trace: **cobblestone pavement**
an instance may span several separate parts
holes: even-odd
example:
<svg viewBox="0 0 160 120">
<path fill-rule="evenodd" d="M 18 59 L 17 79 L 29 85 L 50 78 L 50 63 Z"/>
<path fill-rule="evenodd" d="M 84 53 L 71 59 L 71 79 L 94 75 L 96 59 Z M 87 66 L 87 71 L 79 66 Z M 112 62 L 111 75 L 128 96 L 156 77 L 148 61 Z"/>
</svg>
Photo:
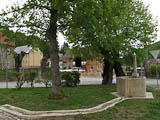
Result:
<svg viewBox="0 0 160 120">
<path fill-rule="evenodd" d="M 15 116 L 5 112 L 1 110 L 0 111 L 0 120 L 23 120 Z"/>
</svg>

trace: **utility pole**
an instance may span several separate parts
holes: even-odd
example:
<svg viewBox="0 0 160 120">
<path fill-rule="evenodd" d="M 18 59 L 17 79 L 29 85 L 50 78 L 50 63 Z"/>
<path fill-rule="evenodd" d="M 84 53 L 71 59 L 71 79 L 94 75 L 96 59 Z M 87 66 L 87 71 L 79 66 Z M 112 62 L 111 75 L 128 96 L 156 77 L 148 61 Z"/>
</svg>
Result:
<svg viewBox="0 0 160 120">
<path fill-rule="evenodd" d="M 6 62 L 5 66 L 6 74 L 6 88 L 8 88 L 8 61 L 7 56 L 8 56 L 7 52 L 7 48 L 5 54 L 6 52 Z"/>
</svg>

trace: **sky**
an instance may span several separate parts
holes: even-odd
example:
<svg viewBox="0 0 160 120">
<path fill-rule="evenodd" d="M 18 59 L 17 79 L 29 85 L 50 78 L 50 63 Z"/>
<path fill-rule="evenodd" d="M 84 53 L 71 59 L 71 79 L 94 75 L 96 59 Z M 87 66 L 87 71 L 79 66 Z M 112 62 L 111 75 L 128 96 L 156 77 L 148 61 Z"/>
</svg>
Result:
<svg viewBox="0 0 160 120">
<path fill-rule="evenodd" d="M 160 4 L 160 0 L 142 0 L 147 7 L 149 4 L 149 10 L 153 16 L 153 18 L 157 18 L 159 27 L 160 29 L 160 12 L 159 11 L 160 7 L 159 9 Z M 23 3 L 21 2 L 26 0 L 0 0 L 0 14 L 3 8 L 4 10 L 6 7 L 6 6 L 10 7 L 12 5 L 17 1 Z M 58 35 L 58 40 L 60 45 L 62 45 L 63 44 L 65 40 L 64 36 L 60 33 Z M 156 40 L 157 41 L 159 41 L 160 39 L 160 31 L 158 32 L 158 36 Z"/>
</svg>

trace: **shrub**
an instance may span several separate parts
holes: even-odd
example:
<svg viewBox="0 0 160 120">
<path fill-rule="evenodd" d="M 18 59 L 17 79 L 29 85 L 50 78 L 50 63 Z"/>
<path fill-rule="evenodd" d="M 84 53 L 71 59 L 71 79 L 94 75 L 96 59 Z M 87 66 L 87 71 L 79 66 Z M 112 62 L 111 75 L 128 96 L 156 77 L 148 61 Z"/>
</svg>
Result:
<svg viewBox="0 0 160 120">
<path fill-rule="evenodd" d="M 8 81 L 13 81 L 17 78 L 14 77 L 16 77 L 15 73 L 17 72 L 14 71 L 10 72 L 10 71 L 7 72 L 8 76 Z M 6 72 L 2 71 L 0 73 L 0 81 L 2 81 L 6 79 Z"/>
<path fill-rule="evenodd" d="M 67 86 L 65 87 L 70 87 L 77 86 L 80 82 L 80 73 L 76 72 L 60 72 L 61 79 L 62 81 L 62 85 Z M 44 83 L 46 87 L 51 86 L 51 82 L 52 78 L 51 72 L 44 72 L 42 73 L 41 74 L 42 80 L 37 81 L 43 83 Z"/>
<path fill-rule="evenodd" d="M 70 87 L 77 86 L 80 82 L 80 73 L 76 72 L 61 72 L 61 78 L 65 86 Z"/>
<path fill-rule="evenodd" d="M 33 71 L 28 71 L 30 72 L 25 72 L 24 75 L 24 80 L 28 82 L 29 84 L 30 82 L 31 87 L 34 87 L 34 81 L 35 79 L 38 75 L 38 73 Z"/>
<path fill-rule="evenodd" d="M 159 64 L 155 63 L 153 63 L 149 65 L 149 76 L 152 77 L 156 77 L 156 68 L 157 66 L 158 75 L 160 72 L 160 64 L 158 63 Z"/>
<path fill-rule="evenodd" d="M 8 76 L 11 77 L 15 76 L 15 73 L 17 72 L 8 72 Z M 6 72 L 0 72 L 0 75 L 5 76 L 6 74 Z"/>
<path fill-rule="evenodd" d="M 24 73 L 15 71 L 13 72 L 8 72 L 8 77 L 14 77 L 16 80 L 17 81 L 16 86 L 17 89 L 21 89 L 21 88 L 25 82 L 24 75 Z M 0 72 L 1 77 L 2 76 L 5 76 L 6 72 Z"/>
<path fill-rule="evenodd" d="M 43 80 L 40 80 L 40 82 L 45 84 L 46 87 L 51 86 L 51 81 L 52 77 L 51 72 L 45 72 L 41 73 L 41 76 Z"/>
<path fill-rule="evenodd" d="M 14 74 L 17 80 L 17 83 L 16 88 L 20 90 L 25 82 L 24 75 L 24 73 L 22 72 L 15 72 Z"/>
</svg>

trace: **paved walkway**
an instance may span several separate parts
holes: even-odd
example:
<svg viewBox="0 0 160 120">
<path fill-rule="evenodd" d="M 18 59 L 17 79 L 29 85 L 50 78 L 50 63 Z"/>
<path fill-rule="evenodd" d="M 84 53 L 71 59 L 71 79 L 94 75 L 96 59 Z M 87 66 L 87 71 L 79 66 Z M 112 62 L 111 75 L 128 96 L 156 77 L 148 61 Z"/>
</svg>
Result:
<svg viewBox="0 0 160 120">
<path fill-rule="evenodd" d="M 45 111 L 31 111 L 20 108 L 14 106 L 8 105 L 2 105 L 0 109 L 7 112 L 8 113 L 12 114 L 13 115 L 18 116 L 23 119 L 28 120 L 36 120 L 44 118 L 45 119 L 49 117 L 62 116 L 79 115 L 85 114 L 89 114 L 103 111 L 111 107 L 112 107 L 118 103 L 123 101 L 124 100 L 128 99 L 129 98 L 119 96 L 119 97 L 116 98 L 101 104 L 91 108 L 82 109 L 70 110 L 61 110 Z"/>
<path fill-rule="evenodd" d="M 0 120 L 24 120 L 17 117 L 6 112 L 0 109 Z"/>
</svg>

